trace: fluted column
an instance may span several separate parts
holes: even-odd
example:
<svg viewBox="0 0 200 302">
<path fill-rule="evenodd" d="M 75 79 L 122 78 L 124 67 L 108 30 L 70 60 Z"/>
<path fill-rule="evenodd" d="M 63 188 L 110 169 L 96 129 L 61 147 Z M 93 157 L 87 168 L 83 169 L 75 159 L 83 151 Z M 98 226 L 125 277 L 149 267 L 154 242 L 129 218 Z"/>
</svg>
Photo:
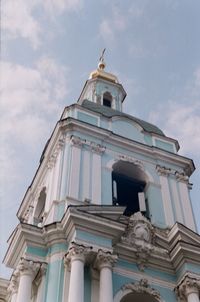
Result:
<svg viewBox="0 0 200 302">
<path fill-rule="evenodd" d="M 86 254 L 88 249 L 81 245 L 75 244 L 74 243 L 65 257 L 65 262 L 68 261 L 70 262 L 71 266 L 70 282 L 69 287 L 68 302 L 84 302 L 84 266 Z"/>
<path fill-rule="evenodd" d="M 190 276 L 186 276 L 182 282 L 179 284 L 175 290 L 179 299 L 182 301 L 193 302 L 199 302 L 200 284 L 200 279 L 198 280 L 197 278 Z"/>
<path fill-rule="evenodd" d="M 109 252 L 105 252 L 101 250 L 100 249 L 97 255 L 96 264 L 98 267 L 100 271 L 100 281 L 99 298 L 99 302 L 113 302 L 113 293 L 112 274 L 112 268 L 117 259 L 117 257 Z"/>
<path fill-rule="evenodd" d="M 19 285 L 17 298 L 17 302 L 29 302 L 31 301 L 31 297 L 32 283 L 35 276 L 40 266 L 40 264 L 39 263 L 35 263 L 32 261 L 24 259 L 22 259 L 19 264 L 18 268 L 17 268 L 19 272 Z"/>
<path fill-rule="evenodd" d="M 10 302 L 16 302 L 17 298 L 18 286 L 18 273 L 14 272 L 14 273 L 11 278 L 10 284 L 9 285 L 8 290 L 7 290 L 10 297 Z"/>
</svg>

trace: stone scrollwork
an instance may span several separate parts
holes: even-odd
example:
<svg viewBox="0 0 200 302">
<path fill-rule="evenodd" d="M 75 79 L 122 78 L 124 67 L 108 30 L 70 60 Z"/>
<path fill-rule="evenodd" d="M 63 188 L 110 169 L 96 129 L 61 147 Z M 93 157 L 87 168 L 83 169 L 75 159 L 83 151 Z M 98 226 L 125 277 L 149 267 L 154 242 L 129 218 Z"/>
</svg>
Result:
<svg viewBox="0 0 200 302">
<path fill-rule="evenodd" d="M 129 222 L 125 233 L 121 238 L 122 242 L 126 244 L 135 248 L 136 250 L 135 254 L 137 258 L 137 262 L 139 269 L 143 271 L 148 261 L 148 259 L 152 251 L 152 250 L 156 250 L 152 244 L 154 240 L 155 234 L 154 228 L 153 227 L 149 221 L 140 213 L 142 212 L 137 212 L 129 218 Z"/>
<path fill-rule="evenodd" d="M 103 154 L 105 152 L 106 148 L 106 147 L 99 144 L 93 143 L 95 142 L 90 142 L 90 146 L 93 153 L 94 152 L 99 154 Z"/>
<path fill-rule="evenodd" d="M 186 175 L 184 174 L 186 173 L 180 173 L 177 171 L 176 170 L 175 175 L 177 180 L 180 181 L 188 183 L 189 179 L 190 178 Z"/>
<path fill-rule="evenodd" d="M 192 293 L 196 293 L 198 297 L 199 296 L 200 290 L 200 278 L 198 279 L 195 277 L 191 275 L 186 275 L 185 277 L 175 289 L 175 292 L 179 301 L 183 301 L 186 302 L 187 300 L 188 295 Z"/>
<path fill-rule="evenodd" d="M 99 250 L 97 254 L 96 260 L 95 263 L 95 267 L 101 268 L 104 267 L 108 267 L 112 268 L 116 262 L 117 260 L 117 256 L 112 254 L 111 253 L 111 252 L 100 250 Z"/>
<path fill-rule="evenodd" d="M 133 164 L 139 167 L 140 167 L 140 169 L 144 170 L 144 166 L 142 162 L 139 160 L 129 156 L 125 155 L 119 155 L 119 160 L 128 162 Z"/>
<path fill-rule="evenodd" d="M 82 146 L 82 145 L 86 142 L 80 139 L 82 138 L 72 135 L 74 136 L 71 136 L 70 142 L 73 146 L 81 148 Z"/>
<path fill-rule="evenodd" d="M 92 248 L 93 247 L 87 247 L 83 245 L 80 245 L 74 242 L 73 242 L 70 248 L 69 249 L 68 253 L 65 255 L 64 262 L 65 267 L 67 267 L 70 271 L 70 268 L 71 262 L 75 260 L 79 260 L 85 262 L 87 255 L 91 252 Z"/>
<path fill-rule="evenodd" d="M 10 283 L 8 287 L 7 291 L 9 295 L 13 295 L 13 294 L 17 293 L 18 289 L 19 281 L 19 272 L 17 271 L 15 271 L 12 276 L 11 279 Z"/>
<path fill-rule="evenodd" d="M 158 301 L 162 301 L 161 298 L 160 293 L 156 290 L 155 289 L 150 287 L 147 279 L 142 279 L 137 283 L 131 283 L 123 285 L 121 289 L 124 291 L 128 290 L 134 293 L 138 293 L 147 294 L 153 297 Z"/>
<path fill-rule="evenodd" d="M 34 261 L 22 258 L 19 263 L 19 264 L 17 268 L 17 272 L 20 272 L 18 273 L 22 275 L 25 274 L 29 274 L 34 276 L 39 270 L 41 266 L 41 264 L 37 262 L 34 262 Z"/>
<path fill-rule="evenodd" d="M 169 168 L 167 168 L 163 166 L 158 165 L 156 166 L 156 170 L 158 174 L 158 175 L 163 176 L 167 176 L 172 173 L 172 170 Z"/>
</svg>

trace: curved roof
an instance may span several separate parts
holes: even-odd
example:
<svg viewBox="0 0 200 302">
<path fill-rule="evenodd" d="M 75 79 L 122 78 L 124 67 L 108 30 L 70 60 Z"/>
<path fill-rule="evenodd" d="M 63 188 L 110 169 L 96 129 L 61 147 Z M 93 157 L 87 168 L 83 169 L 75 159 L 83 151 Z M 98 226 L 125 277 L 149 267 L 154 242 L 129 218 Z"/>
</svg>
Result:
<svg viewBox="0 0 200 302">
<path fill-rule="evenodd" d="M 119 116 L 127 118 L 137 123 L 147 132 L 157 134 L 163 136 L 165 136 L 163 132 L 156 126 L 152 124 L 142 120 L 130 115 L 108 107 L 100 105 L 90 101 L 86 100 L 84 100 L 82 104 L 82 108 L 83 107 L 97 113 L 99 113 L 108 118 L 113 118 L 111 117 Z"/>
</svg>

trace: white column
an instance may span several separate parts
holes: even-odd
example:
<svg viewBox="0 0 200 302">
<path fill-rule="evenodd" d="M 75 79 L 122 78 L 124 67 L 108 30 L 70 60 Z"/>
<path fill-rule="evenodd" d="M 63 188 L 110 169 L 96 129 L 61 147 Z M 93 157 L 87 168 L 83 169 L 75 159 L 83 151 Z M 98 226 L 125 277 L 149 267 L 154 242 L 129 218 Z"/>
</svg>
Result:
<svg viewBox="0 0 200 302">
<path fill-rule="evenodd" d="M 179 300 L 183 301 L 182 300 L 189 302 L 200 302 L 199 298 L 200 290 L 200 279 L 196 279 L 195 277 L 191 276 L 186 276 L 179 286 L 177 286 L 176 290 L 175 290 L 179 299 Z"/>
<path fill-rule="evenodd" d="M 17 302 L 29 302 L 31 301 L 31 297 L 32 283 L 36 273 L 39 268 L 40 265 L 28 260 L 24 259 L 22 259 L 19 264 L 18 268 L 20 276 L 19 281 L 19 285 L 17 298 Z"/>
<path fill-rule="evenodd" d="M 75 199 L 78 199 L 79 195 L 79 187 L 80 171 L 81 155 L 81 151 L 82 143 L 83 143 L 79 137 L 72 136 L 71 141 L 72 146 L 72 150 L 71 155 L 72 153 L 71 164 L 70 182 L 69 187 L 69 196 Z"/>
<path fill-rule="evenodd" d="M 185 222 L 186 226 L 194 231 L 196 231 L 195 223 L 194 222 L 194 218 L 192 210 L 191 203 L 189 195 L 188 186 L 188 178 L 187 176 L 177 172 L 176 175 L 176 177 L 178 181 L 179 189 L 181 200 L 183 211 Z"/>
<path fill-rule="evenodd" d="M 102 155 L 105 151 L 105 147 L 98 145 L 94 143 L 91 143 L 91 149 L 93 153 L 92 168 L 92 203 L 99 204 L 101 204 L 101 169 L 102 171 L 101 162 L 101 157 Z"/>
<path fill-rule="evenodd" d="M 171 227 L 174 223 L 174 218 L 172 206 L 170 193 L 169 189 L 168 176 L 171 171 L 171 170 L 164 167 L 157 166 L 157 171 L 160 177 L 161 190 L 162 198 L 163 202 L 164 210 L 166 225 Z"/>
<path fill-rule="evenodd" d="M 109 252 L 105 252 L 101 250 L 100 249 L 97 255 L 96 264 L 98 267 L 100 271 L 100 279 L 99 298 L 99 302 L 113 302 L 113 293 L 112 274 L 112 268 L 117 259 L 117 257 L 113 255 Z"/>
<path fill-rule="evenodd" d="M 10 298 L 10 302 L 16 302 L 17 300 L 18 284 L 19 286 L 18 281 L 18 274 L 14 273 L 11 278 L 11 280 L 7 291 L 8 291 Z"/>
<path fill-rule="evenodd" d="M 85 257 L 86 249 L 84 246 L 76 245 L 78 244 L 73 244 L 73 245 L 66 256 L 66 262 L 67 260 L 71 262 L 71 267 L 70 282 L 69 287 L 68 302 L 84 302 L 84 269 Z"/>
<path fill-rule="evenodd" d="M 40 270 L 40 277 L 41 279 L 38 290 L 36 302 L 42 302 L 44 301 L 45 287 L 46 272 L 47 268 L 47 264 L 43 263 L 42 264 Z"/>
<path fill-rule="evenodd" d="M 64 280 L 63 284 L 64 282 L 63 291 L 63 301 L 66 302 L 68 301 L 69 292 L 70 278 L 70 261 L 68 257 L 70 256 L 67 255 L 64 259 Z"/>
<path fill-rule="evenodd" d="M 52 199 L 51 198 L 52 185 L 53 181 L 53 171 L 54 163 L 51 161 L 49 161 L 48 164 L 48 178 L 47 193 L 45 207 L 45 212 L 48 212 L 51 206 Z"/>
</svg>

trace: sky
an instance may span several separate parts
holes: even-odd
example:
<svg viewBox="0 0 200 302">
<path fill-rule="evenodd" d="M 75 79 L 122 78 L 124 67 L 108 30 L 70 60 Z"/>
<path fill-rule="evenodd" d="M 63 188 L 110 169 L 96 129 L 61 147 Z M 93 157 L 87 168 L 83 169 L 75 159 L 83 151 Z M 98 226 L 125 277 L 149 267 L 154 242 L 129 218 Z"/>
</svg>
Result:
<svg viewBox="0 0 200 302">
<path fill-rule="evenodd" d="M 90 72 L 96 69 L 101 51 L 106 48 L 105 58 L 107 71 L 116 74 L 127 92 L 127 97 L 124 103 L 124 111 L 155 124 L 163 130 L 166 135 L 178 140 L 181 147 L 179 154 L 192 158 L 196 166 L 196 170 L 190 180 L 193 184 L 191 197 L 198 227 L 200 232 L 200 78 L 200 16 L 200 0 L 103 0 L 99 1 L 89 0 L 2 0 L 1 37 L 1 59 L 0 142 L 0 263 L 8 247 L 6 241 L 18 223 L 16 213 L 27 188 L 31 182 L 39 163 L 39 159 L 46 142 L 50 135 L 65 106 L 75 103 Z M 0 264 L 0 277 L 10 277 L 10 271 Z"/>
</svg>

